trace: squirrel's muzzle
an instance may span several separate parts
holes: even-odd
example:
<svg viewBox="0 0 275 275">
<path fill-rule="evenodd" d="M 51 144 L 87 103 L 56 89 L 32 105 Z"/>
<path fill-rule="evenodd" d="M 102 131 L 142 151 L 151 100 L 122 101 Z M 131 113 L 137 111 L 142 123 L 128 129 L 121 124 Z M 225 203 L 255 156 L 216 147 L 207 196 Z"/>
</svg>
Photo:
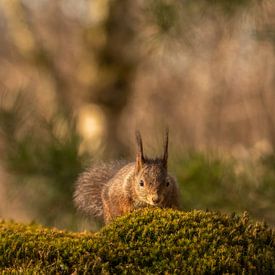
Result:
<svg viewBox="0 0 275 275">
<path fill-rule="evenodd" d="M 160 196 L 156 195 L 152 196 L 152 203 L 154 204 L 158 204 L 160 201 Z"/>
</svg>

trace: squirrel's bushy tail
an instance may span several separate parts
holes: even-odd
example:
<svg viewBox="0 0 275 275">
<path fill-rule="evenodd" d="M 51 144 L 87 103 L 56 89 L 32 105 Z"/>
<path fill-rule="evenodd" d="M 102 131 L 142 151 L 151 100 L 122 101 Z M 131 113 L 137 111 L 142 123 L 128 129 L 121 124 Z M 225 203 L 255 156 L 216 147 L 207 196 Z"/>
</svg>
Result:
<svg viewBox="0 0 275 275">
<path fill-rule="evenodd" d="M 116 174 L 118 170 L 124 166 L 128 162 L 122 161 L 117 161 L 115 162 L 103 163 L 99 163 L 94 165 L 81 174 L 76 183 L 74 195 L 74 202 L 77 208 L 82 212 L 86 214 L 101 218 L 103 215 L 103 206 L 101 196 L 103 186 Z"/>
</svg>

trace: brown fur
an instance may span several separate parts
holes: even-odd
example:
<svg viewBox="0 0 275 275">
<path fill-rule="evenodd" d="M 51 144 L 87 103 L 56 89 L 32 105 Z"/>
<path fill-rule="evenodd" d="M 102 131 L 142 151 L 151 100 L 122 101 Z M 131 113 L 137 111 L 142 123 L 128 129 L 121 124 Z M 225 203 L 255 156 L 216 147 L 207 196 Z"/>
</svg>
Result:
<svg viewBox="0 0 275 275">
<path fill-rule="evenodd" d="M 108 223 L 117 217 L 132 211 L 137 208 L 149 206 L 175 208 L 179 208 L 179 191 L 178 186 L 174 178 L 167 173 L 168 143 L 168 131 L 167 133 L 164 148 L 163 158 L 151 159 L 144 157 L 141 137 L 139 133 L 136 134 L 138 148 L 135 162 L 126 164 L 123 162 L 116 162 L 94 166 L 89 169 L 80 176 L 77 182 L 74 197 L 75 204 L 81 210 L 96 217 L 103 218 L 105 223 Z"/>
</svg>

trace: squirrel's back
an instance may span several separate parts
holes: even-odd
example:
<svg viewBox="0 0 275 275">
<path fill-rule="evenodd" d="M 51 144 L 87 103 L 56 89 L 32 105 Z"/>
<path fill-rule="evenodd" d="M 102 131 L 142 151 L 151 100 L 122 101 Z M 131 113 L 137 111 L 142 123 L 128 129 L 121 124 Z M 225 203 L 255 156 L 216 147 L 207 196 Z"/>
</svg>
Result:
<svg viewBox="0 0 275 275">
<path fill-rule="evenodd" d="M 78 209 L 82 212 L 86 214 L 94 216 L 99 218 L 103 217 L 103 205 L 101 197 L 102 190 L 104 185 L 112 178 L 113 178 L 120 169 L 128 163 L 125 161 L 114 161 L 107 163 L 98 163 L 93 165 L 80 175 L 76 183 L 74 195 L 74 202 Z"/>
</svg>

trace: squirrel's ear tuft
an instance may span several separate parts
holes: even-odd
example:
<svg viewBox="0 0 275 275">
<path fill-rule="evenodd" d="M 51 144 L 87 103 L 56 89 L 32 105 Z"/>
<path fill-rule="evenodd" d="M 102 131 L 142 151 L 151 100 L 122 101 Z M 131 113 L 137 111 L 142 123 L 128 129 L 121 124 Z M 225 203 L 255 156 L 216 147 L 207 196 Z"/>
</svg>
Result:
<svg viewBox="0 0 275 275">
<path fill-rule="evenodd" d="M 139 131 L 136 131 L 136 138 L 137 146 L 136 163 L 136 172 L 139 172 L 141 170 L 144 163 L 144 161 L 143 148 L 141 135 Z"/>
<path fill-rule="evenodd" d="M 169 134 L 169 130 L 167 127 L 165 134 L 164 149 L 163 157 L 162 161 L 163 159 L 163 164 L 165 168 L 167 168 L 168 154 L 168 150 Z"/>
</svg>

